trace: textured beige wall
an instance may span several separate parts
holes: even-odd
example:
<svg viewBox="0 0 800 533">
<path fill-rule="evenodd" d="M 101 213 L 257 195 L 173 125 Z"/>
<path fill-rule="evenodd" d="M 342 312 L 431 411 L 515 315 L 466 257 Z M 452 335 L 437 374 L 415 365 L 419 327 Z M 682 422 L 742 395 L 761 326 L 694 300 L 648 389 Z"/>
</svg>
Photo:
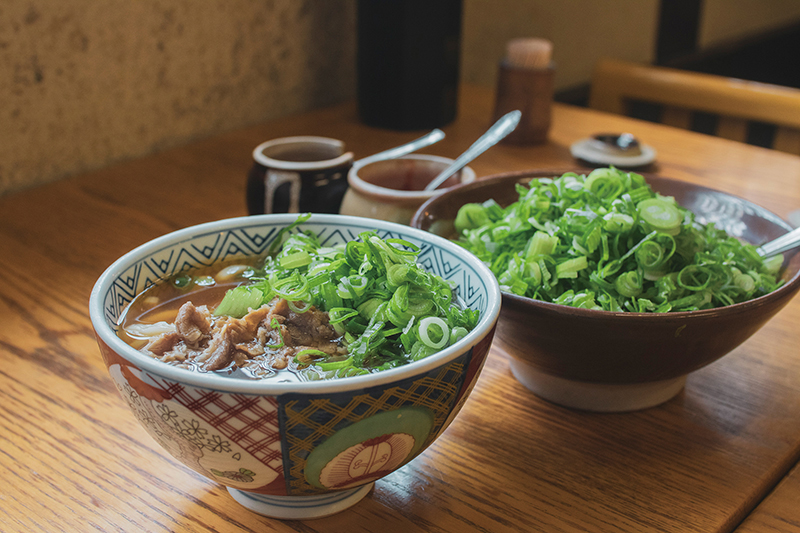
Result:
<svg viewBox="0 0 800 533">
<path fill-rule="evenodd" d="M 553 42 L 553 57 L 556 64 L 555 86 L 557 90 L 588 82 L 596 60 L 603 56 L 640 62 L 651 62 L 654 57 L 658 10 L 658 0 L 560 0 L 556 1 L 532 0 L 466 0 L 464 6 L 464 32 L 462 76 L 467 81 L 492 87 L 496 82 L 498 63 L 505 54 L 505 45 L 511 39 L 519 37 L 536 37 L 547 38 Z"/>
<path fill-rule="evenodd" d="M 352 97 L 354 91 L 355 1 L 349 0 L 1 0 L 0 5 L 0 194 L 165 148 L 220 131 Z"/>
<path fill-rule="evenodd" d="M 352 98 L 355 93 L 355 38 L 356 0 L 0 0 L 0 195 L 263 120 Z M 515 37 L 536 36 L 552 39 L 557 66 L 556 87 L 560 89 L 588 83 L 595 61 L 603 55 L 647 63 L 653 59 L 659 0 L 464 0 L 462 80 L 493 87 L 506 42 Z M 777 26 L 800 15 L 797 0 L 707 0 L 701 32 L 704 45 Z"/>
</svg>

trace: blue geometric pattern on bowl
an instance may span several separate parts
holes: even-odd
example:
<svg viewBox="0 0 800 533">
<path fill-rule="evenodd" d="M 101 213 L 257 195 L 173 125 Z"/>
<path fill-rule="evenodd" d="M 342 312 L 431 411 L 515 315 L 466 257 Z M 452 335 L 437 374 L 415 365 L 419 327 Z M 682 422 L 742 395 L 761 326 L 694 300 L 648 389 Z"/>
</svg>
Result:
<svg viewBox="0 0 800 533">
<path fill-rule="evenodd" d="M 286 223 L 265 221 L 256 216 L 250 225 L 239 220 L 230 229 L 188 234 L 186 239 L 180 242 L 153 248 L 144 259 L 134 264 L 116 278 L 103 298 L 104 316 L 115 331 L 121 314 L 134 297 L 161 279 L 168 278 L 185 270 L 211 265 L 216 262 L 243 256 L 255 256 L 265 254 L 274 240 Z M 382 239 L 393 238 L 407 240 L 420 248 L 418 262 L 427 270 L 456 283 L 459 289 L 457 294 L 466 306 L 482 312 L 486 311 L 488 288 L 485 282 L 471 266 L 461 261 L 447 249 L 418 239 L 412 230 L 389 231 L 360 224 L 341 222 L 330 224 L 316 223 L 313 217 L 307 222 L 302 224 L 299 229 L 316 233 L 325 247 L 358 239 L 361 232 L 374 229 Z"/>
</svg>

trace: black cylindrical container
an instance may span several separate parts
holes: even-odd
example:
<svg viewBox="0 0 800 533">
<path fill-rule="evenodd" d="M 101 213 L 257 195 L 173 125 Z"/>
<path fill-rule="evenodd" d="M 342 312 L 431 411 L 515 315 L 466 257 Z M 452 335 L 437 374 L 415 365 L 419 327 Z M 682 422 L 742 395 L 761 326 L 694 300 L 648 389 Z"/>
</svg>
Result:
<svg viewBox="0 0 800 533">
<path fill-rule="evenodd" d="M 398 130 L 428 129 L 444 126 L 456 117 L 462 10 L 462 0 L 358 0 L 357 85 L 358 109 L 361 120 L 367 125 Z"/>
</svg>

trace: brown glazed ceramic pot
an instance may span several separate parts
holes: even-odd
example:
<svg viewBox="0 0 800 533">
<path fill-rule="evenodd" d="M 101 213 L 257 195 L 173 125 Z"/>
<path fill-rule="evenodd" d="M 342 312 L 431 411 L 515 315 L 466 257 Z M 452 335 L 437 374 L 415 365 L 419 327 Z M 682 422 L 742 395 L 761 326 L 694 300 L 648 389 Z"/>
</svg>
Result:
<svg viewBox="0 0 800 533">
<path fill-rule="evenodd" d="M 543 302 L 503 292 L 501 313 L 494 342 L 512 354 L 511 368 L 516 377 L 532 391 L 545 398 L 567 406 L 596 411 L 627 411 L 657 405 L 679 393 L 688 374 L 722 357 L 746 340 L 787 304 L 800 287 L 800 253 L 785 253 L 784 285 L 773 293 L 739 304 L 708 310 L 657 314 L 612 312 L 580 309 Z M 675 197 L 679 204 L 693 211 L 700 222 L 713 222 L 733 235 L 755 244 L 762 244 L 793 229 L 785 222 L 767 210 L 740 198 L 718 191 L 688 183 L 645 174 L 648 183 L 659 193 Z M 488 177 L 472 183 L 455 187 L 423 204 L 412 219 L 411 226 L 449 237 L 454 237 L 452 222 L 461 205 L 493 198 L 503 207 L 518 199 L 514 184 L 527 182 L 532 178 L 559 176 L 568 170 L 552 170 L 517 172 Z"/>
</svg>

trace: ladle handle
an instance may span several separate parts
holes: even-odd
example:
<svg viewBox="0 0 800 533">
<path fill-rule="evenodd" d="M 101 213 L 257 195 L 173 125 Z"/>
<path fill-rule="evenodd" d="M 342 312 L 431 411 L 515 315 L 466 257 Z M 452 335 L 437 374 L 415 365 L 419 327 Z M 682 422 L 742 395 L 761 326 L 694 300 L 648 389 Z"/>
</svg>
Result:
<svg viewBox="0 0 800 533">
<path fill-rule="evenodd" d="M 800 245 L 800 228 L 797 228 L 763 245 L 757 249 L 757 253 L 764 258 L 787 251 Z"/>
<path fill-rule="evenodd" d="M 502 117 L 482 136 L 450 165 L 431 181 L 424 189 L 428 191 L 436 189 L 450 177 L 460 170 L 470 162 L 489 148 L 499 142 L 516 128 L 521 118 L 521 113 L 518 109 L 508 113 Z"/>
<path fill-rule="evenodd" d="M 435 129 L 427 134 L 410 142 L 384 151 L 361 159 L 355 162 L 355 165 L 361 166 L 378 161 L 393 159 L 412 153 L 420 149 L 431 145 L 443 139 L 445 135 L 443 131 L 439 129 Z"/>
</svg>

